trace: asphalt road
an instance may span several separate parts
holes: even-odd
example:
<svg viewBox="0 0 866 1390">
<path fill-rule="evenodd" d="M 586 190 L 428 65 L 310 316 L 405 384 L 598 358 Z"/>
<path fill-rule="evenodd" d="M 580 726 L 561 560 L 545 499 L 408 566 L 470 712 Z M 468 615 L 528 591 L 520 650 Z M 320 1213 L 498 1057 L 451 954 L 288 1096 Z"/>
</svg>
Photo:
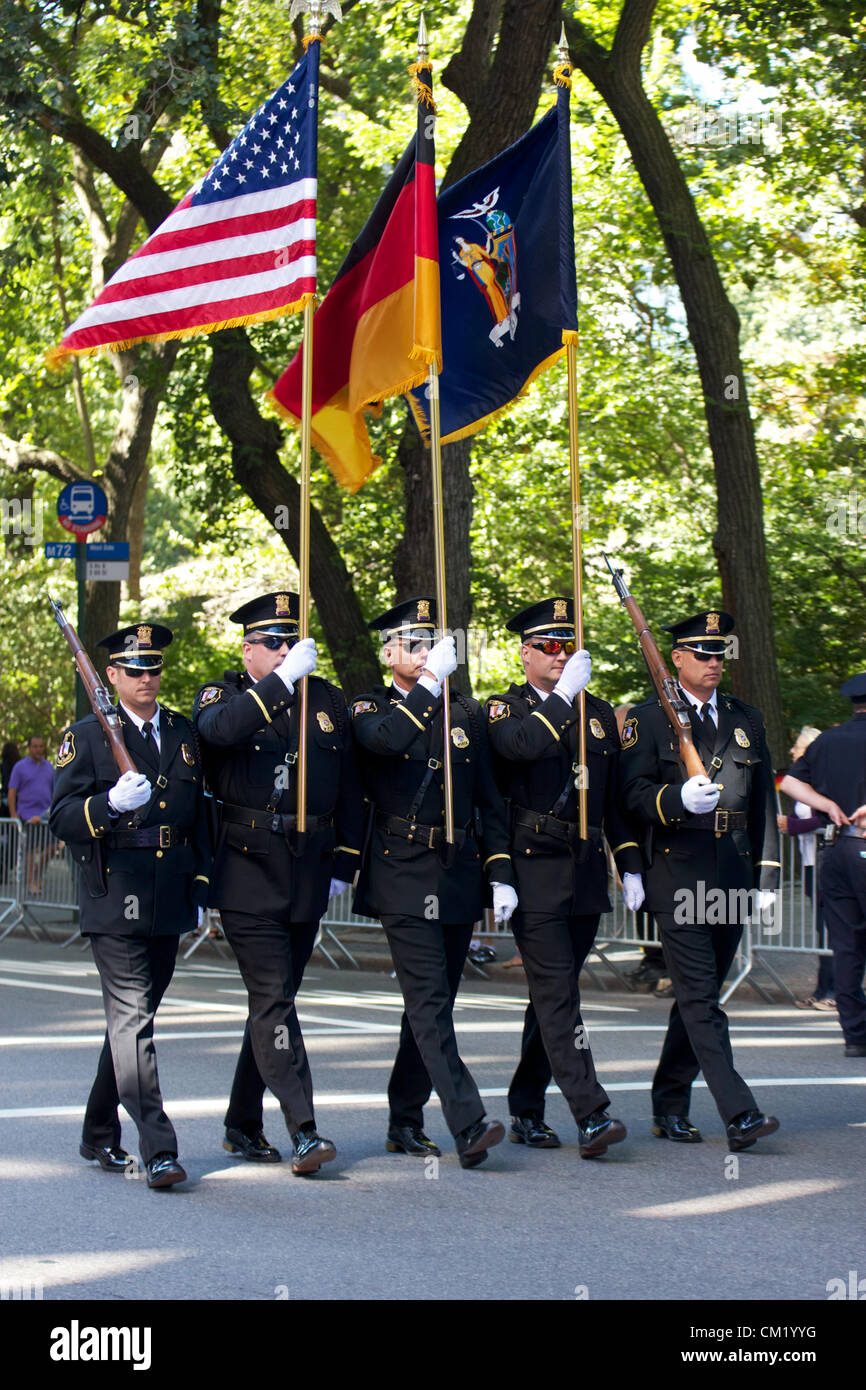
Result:
<svg viewBox="0 0 866 1390">
<path fill-rule="evenodd" d="M 245 1013 L 241 983 L 233 967 L 195 962 L 179 966 L 157 1021 L 160 1078 L 190 1181 L 168 1192 L 150 1192 L 144 1180 L 106 1174 L 77 1155 L 81 1116 L 102 1036 L 103 1018 L 98 979 L 89 954 L 12 937 L 0 946 L 0 1185 L 4 1207 L 0 1285 L 39 1285 L 46 1300 L 324 1299 L 599 1300 L 827 1300 L 832 1280 L 866 1279 L 864 1139 L 866 1135 L 866 1062 L 845 1060 L 836 1017 L 775 1005 L 731 1003 L 735 1057 L 764 1109 L 781 1118 L 780 1132 L 739 1157 L 729 1155 L 716 1109 L 703 1085 L 696 1088 L 691 1115 L 706 1137 L 699 1147 L 660 1142 L 649 1133 L 649 1086 L 669 1006 L 646 996 L 592 993 L 585 1012 L 599 1073 L 630 1133 L 628 1140 L 595 1162 L 579 1159 L 574 1124 L 559 1092 L 550 1092 L 547 1118 L 564 1140 L 560 1151 L 532 1151 L 505 1141 L 477 1171 L 461 1170 L 435 1098 L 425 1128 L 444 1150 L 439 1164 L 385 1153 L 386 1086 L 402 1005 L 389 977 L 313 965 L 304 984 L 301 1012 L 316 1086 L 318 1128 L 336 1142 L 339 1158 L 314 1178 L 298 1179 L 287 1164 L 260 1167 L 230 1158 L 221 1148 L 221 1121 Z M 461 1048 L 494 1117 L 506 1118 L 505 1092 L 519 1045 L 524 987 L 466 981 L 455 1012 Z M 268 1096 L 265 1129 L 271 1141 L 290 1149 L 281 1116 Z M 135 1128 L 126 1121 L 124 1143 L 135 1149 Z"/>
</svg>

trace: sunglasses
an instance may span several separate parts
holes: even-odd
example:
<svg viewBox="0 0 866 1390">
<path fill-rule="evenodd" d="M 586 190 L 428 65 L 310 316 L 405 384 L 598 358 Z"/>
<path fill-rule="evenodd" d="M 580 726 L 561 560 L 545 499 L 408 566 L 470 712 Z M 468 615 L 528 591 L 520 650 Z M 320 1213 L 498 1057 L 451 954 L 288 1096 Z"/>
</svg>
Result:
<svg viewBox="0 0 866 1390">
<path fill-rule="evenodd" d="M 136 679 L 146 675 L 159 675 L 162 669 L 162 665 L 155 667 L 130 667 L 122 665 L 118 666 L 118 669 L 122 670 L 126 676 L 130 676 Z"/>
<path fill-rule="evenodd" d="M 251 645 L 261 645 L 272 651 L 277 651 L 285 644 L 292 645 L 295 639 L 275 634 L 265 634 L 267 635 L 244 639 Z"/>
<path fill-rule="evenodd" d="M 725 657 L 725 652 L 706 652 L 694 650 L 691 653 L 694 658 L 703 663 L 706 663 L 714 659 L 724 661 Z"/>
<path fill-rule="evenodd" d="M 549 656 L 554 656 L 564 652 L 567 656 L 573 654 L 576 649 L 575 639 L 565 639 L 549 638 L 527 644 L 534 649 L 540 651 Z"/>
</svg>

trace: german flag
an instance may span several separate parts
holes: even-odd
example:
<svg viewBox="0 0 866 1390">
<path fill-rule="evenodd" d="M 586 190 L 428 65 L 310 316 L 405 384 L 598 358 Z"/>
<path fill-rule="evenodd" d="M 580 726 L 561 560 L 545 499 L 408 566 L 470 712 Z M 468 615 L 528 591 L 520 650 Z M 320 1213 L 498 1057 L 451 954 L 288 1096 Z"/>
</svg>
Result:
<svg viewBox="0 0 866 1390">
<path fill-rule="evenodd" d="M 438 230 L 434 170 L 434 111 L 430 67 L 414 63 L 410 69 L 418 101 L 418 128 L 314 318 L 311 439 L 314 446 L 326 460 L 340 485 L 357 492 L 381 460 L 372 453 L 364 412 L 379 413 L 383 400 L 424 384 L 430 362 L 442 363 L 441 341 Z M 300 348 L 269 394 L 279 410 L 297 429 L 301 423 L 302 353 Z"/>
</svg>

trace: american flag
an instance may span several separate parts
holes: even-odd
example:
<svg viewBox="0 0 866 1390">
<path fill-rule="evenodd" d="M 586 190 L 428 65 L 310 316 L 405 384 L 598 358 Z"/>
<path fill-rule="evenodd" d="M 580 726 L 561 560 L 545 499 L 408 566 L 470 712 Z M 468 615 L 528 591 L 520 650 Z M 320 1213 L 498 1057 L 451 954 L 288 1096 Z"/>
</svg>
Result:
<svg viewBox="0 0 866 1390">
<path fill-rule="evenodd" d="M 138 251 L 117 271 L 48 357 L 55 363 L 71 353 L 83 354 L 126 347 L 136 342 L 184 337 L 298 311 L 316 292 L 317 113 L 319 41 L 313 41 L 287 81 L 263 104 L 236 138 Z"/>
</svg>

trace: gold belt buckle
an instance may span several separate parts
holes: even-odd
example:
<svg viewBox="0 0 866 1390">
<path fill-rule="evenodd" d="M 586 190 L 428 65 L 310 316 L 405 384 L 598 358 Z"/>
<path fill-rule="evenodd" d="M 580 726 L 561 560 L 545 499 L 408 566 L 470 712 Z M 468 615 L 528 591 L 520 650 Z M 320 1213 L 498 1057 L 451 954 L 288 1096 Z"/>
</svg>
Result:
<svg viewBox="0 0 866 1390">
<path fill-rule="evenodd" d="M 715 829 L 717 833 L 722 833 L 727 831 L 729 827 L 728 824 L 729 814 L 728 810 L 717 810 L 715 813 Z"/>
<path fill-rule="evenodd" d="M 160 849 L 166 849 L 171 847 L 171 827 L 162 825 L 159 828 L 159 845 Z"/>
<path fill-rule="evenodd" d="M 429 850 L 434 850 L 434 840 L 436 827 L 431 826 L 429 829 L 428 842 L 427 846 Z"/>
</svg>

